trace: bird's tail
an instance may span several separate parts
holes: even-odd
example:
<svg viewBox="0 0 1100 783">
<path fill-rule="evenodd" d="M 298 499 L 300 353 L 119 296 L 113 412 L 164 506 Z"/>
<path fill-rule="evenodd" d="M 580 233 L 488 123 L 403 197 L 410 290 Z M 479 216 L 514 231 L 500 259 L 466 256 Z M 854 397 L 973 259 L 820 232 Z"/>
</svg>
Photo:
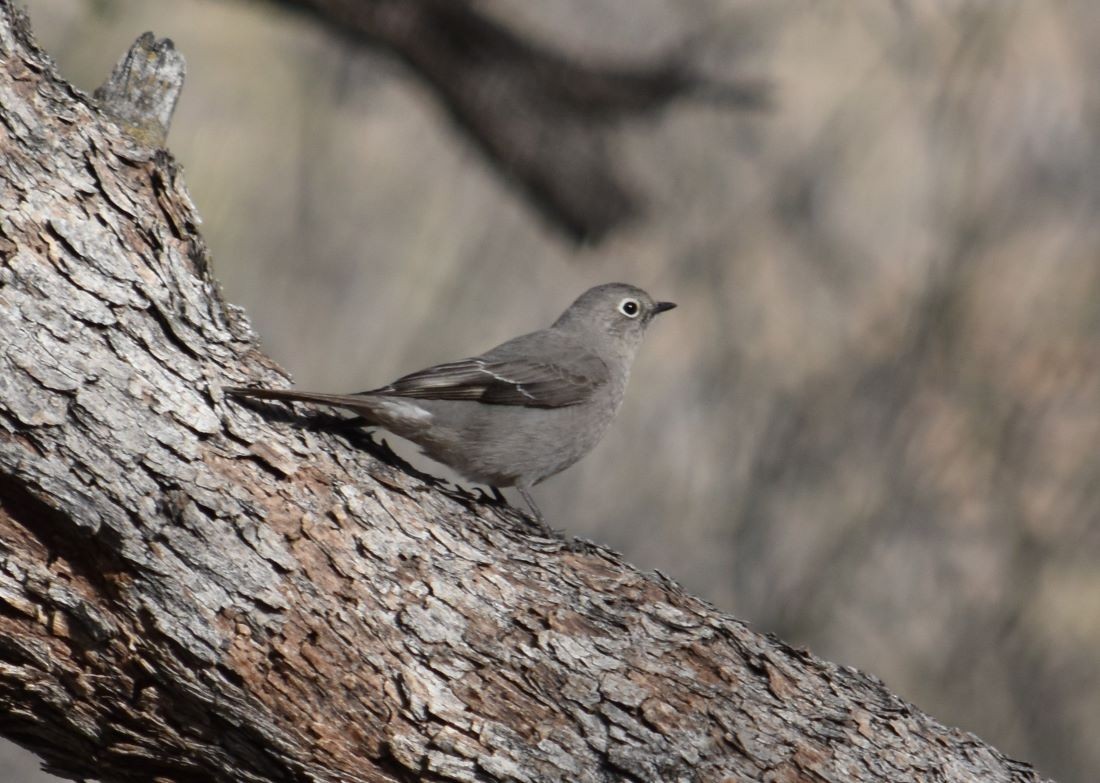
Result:
<svg viewBox="0 0 1100 783">
<path fill-rule="evenodd" d="M 258 399 L 303 402 L 339 407 L 355 410 L 360 413 L 369 412 L 373 407 L 366 395 L 342 395 L 297 391 L 289 389 L 278 389 L 235 387 L 227 387 L 222 390 L 227 396 L 236 397 L 246 397 Z"/>
</svg>

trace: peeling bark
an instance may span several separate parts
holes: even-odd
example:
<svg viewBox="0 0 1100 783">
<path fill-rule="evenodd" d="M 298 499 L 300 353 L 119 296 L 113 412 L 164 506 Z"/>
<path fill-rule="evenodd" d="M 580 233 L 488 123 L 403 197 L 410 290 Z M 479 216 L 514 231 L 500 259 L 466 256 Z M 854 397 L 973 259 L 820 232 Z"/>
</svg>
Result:
<svg viewBox="0 0 1100 783">
<path fill-rule="evenodd" d="M 347 427 L 294 427 L 222 400 L 222 385 L 286 382 L 285 374 L 260 352 L 245 316 L 220 298 L 194 210 L 170 156 L 149 148 L 55 75 L 48 58 L 33 45 L 25 19 L 0 0 L 0 732 L 37 752 L 58 774 L 112 781 L 1039 781 L 1039 776 L 968 734 L 948 729 L 888 692 L 877 680 L 762 636 L 656 575 L 640 573 L 603 548 L 537 537 L 510 509 L 419 477 Z"/>
</svg>

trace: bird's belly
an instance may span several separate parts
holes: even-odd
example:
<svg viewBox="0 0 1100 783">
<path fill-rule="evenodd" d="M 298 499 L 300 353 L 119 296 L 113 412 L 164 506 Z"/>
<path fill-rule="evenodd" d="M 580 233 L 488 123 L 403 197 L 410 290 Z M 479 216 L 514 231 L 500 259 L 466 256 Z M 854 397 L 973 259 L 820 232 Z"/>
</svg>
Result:
<svg viewBox="0 0 1100 783">
<path fill-rule="evenodd" d="M 448 434 L 431 427 L 425 437 L 412 437 L 428 456 L 449 466 L 470 480 L 502 487 L 517 485 L 531 486 L 569 467 L 592 449 L 604 433 L 615 409 L 600 411 L 586 405 L 549 409 L 514 406 L 486 406 L 481 404 L 453 401 L 431 401 L 432 405 L 447 403 L 448 409 L 436 418 L 462 422 Z"/>
</svg>

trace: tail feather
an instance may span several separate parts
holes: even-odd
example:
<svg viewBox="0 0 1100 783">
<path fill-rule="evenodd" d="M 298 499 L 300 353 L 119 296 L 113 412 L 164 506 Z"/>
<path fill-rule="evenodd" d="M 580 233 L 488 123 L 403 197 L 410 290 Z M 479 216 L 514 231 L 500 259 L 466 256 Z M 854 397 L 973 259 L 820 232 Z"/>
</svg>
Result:
<svg viewBox="0 0 1100 783">
<path fill-rule="evenodd" d="M 364 395 L 342 395 L 297 391 L 289 389 L 278 389 L 235 387 L 227 387 L 222 390 L 227 396 L 236 397 L 246 397 L 258 399 L 303 402 L 346 408 L 362 412 L 371 410 L 373 406 L 368 401 Z"/>
</svg>

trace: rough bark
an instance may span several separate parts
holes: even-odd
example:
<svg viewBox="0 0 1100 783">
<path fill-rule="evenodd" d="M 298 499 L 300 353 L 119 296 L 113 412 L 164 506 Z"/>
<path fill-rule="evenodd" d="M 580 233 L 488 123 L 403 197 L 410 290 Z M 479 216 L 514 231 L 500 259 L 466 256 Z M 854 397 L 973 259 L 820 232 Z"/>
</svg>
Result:
<svg viewBox="0 0 1100 783">
<path fill-rule="evenodd" d="M 761 80 L 747 78 L 720 85 L 696 72 L 689 61 L 690 52 L 678 51 L 657 62 L 623 66 L 584 63 L 518 33 L 465 0 L 279 0 L 284 4 L 307 9 L 343 34 L 394 53 L 420 77 L 494 169 L 519 187 L 529 203 L 553 226 L 579 241 L 596 241 L 644 210 L 643 199 L 620 170 L 609 148 L 609 133 L 617 120 L 657 113 L 672 101 L 686 97 L 716 102 L 735 108 L 758 108 L 766 102 L 767 88 Z"/>
<path fill-rule="evenodd" d="M 659 575 L 639 573 L 607 549 L 539 537 L 509 509 L 416 476 L 352 430 L 287 426 L 294 417 L 262 415 L 223 400 L 222 385 L 286 382 L 285 374 L 262 354 L 243 314 L 222 302 L 180 175 L 167 153 L 153 151 L 60 79 L 31 40 L 26 21 L 0 1 L 0 732 L 39 753 L 57 774 L 113 781 L 738 781 L 1038 781 L 1037 774 L 962 731 L 948 729 L 888 692 L 879 681 L 754 632 Z"/>
</svg>

